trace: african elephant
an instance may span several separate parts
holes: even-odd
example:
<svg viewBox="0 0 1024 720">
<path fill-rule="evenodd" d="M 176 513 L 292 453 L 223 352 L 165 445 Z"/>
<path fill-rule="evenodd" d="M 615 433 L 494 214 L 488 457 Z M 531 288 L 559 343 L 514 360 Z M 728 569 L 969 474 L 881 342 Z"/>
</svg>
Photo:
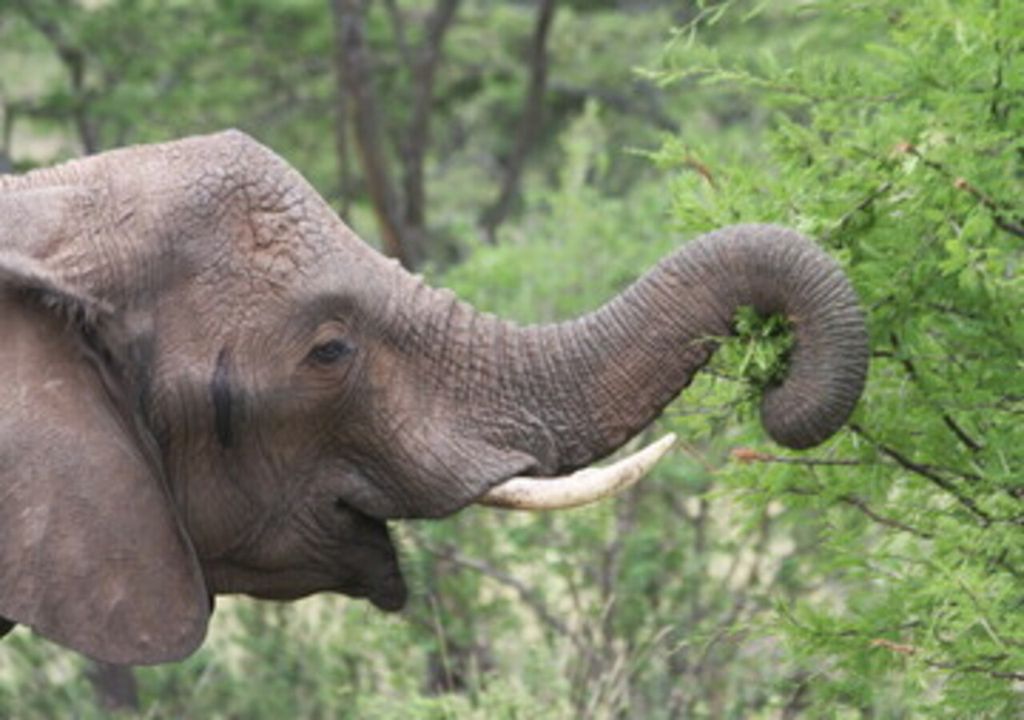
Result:
<svg viewBox="0 0 1024 720">
<path fill-rule="evenodd" d="M 741 305 L 790 317 L 795 337 L 787 379 L 764 394 L 762 421 L 775 441 L 796 449 L 818 444 L 845 423 L 863 387 L 867 361 L 867 335 L 855 295 L 838 266 L 802 235 L 779 227 L 751 225 L 723 229 L 688 243 L 605 306 L 574 321 L 522 328 L 474 310 L 444 290 L 434 290 L 358 239 L 304 180 L 274 153 L 239 131 L 119 150 L 0 182 L 0 615 L 94 658 L 125 665 L 181 659 L 202 643 L 215 594 L 238 593 L 279 600 L 328 590 L 368 599 L 384 611 L 401 608 L 407 594 L 385 522 L 390 519 L 443 517 L 480 500 L 514 476 L 557 476 L 607 456 L 652 421 L 704 365 Z"/>
</svg>

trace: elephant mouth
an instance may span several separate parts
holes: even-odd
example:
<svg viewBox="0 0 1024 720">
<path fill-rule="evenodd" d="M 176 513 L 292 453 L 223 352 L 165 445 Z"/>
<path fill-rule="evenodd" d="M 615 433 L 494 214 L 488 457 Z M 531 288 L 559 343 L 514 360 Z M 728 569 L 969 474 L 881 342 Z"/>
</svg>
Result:
<svg viewBox="0 0 1024 720">
<path fill-rule="evenodd" d="M 675 442 L 675 435 L 670 433 L 642 449 L 604 467 L 588 467 L 560 477 L 543 477 L 520 475 L 494 480 L 472 502 L 479 505 L 509 510 L 547 511 L 577 507 L 596 502 L 623 492 L 646 475 Z M 374 535 L 383 540 L 376 551 L 383 562 L 366 572 L 365 582 L 342 589 L 345 594 L 367 599 L 381 611 L 394 612 L 401 610 L 407 602 L 408 590 L 402 574 L 392 537 L 387 528 L 387 521 L 359 513 L 339 500 L 336 507 L 358 514 L 363 521 L 374 526 Z"/>
</svg>

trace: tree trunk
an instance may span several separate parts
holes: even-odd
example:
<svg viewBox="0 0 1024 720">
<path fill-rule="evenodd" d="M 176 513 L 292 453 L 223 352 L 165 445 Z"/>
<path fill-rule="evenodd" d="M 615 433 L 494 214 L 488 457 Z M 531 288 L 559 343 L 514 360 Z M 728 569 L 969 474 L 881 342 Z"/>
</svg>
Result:
<svg viewBox="0 0 1024 720">
<path fill-rule="evenodd" d="M 437 66 L 439 61 L 444 37 L 454 17 L 460 0 L 438 0 L 437 4 L 426 23 L 426 37 L 422 46 L 416 52 L 410 52 L 407 61 L 412 78 L 412 117 L 402 142 L 403 182 L 405 201 L 404 223 L 408 229 L 426 235 L 426 197 L 424 177 L 424 162 L 430 139 L 430 122 Z"/>
<path fill-rule="evenodd" d="M 403 266 L 411 269 L 414 265 L 412 255 L 405 243 L 397 200 L 380 137 L 380 123 L 376 97 L 372 84 L 372 74 L 370 53 L 365 36 L 365 6 L 358 0 L 331 0 L 331 6 L 335 29 L 335 70 L 349 97 L 348 109 L 353 123 L 356 148 L 380 232 L 384 252 L 400 261 Z"/>
<path fill-rule="evenodd" d="M 411 118 L 408 125 L 395 131 L 398 158 L 402 167 L 401 195 L 392 179 L 382 137 L 383 117 L 379 111 L 374 87 L 371 54 L 365 35 L 366 4 L 355 0 L 331 0 L 335 29 L 334 61 L 338 87 L 338 117 L 335 135 L 342 170 L 347 156 L 347 143 L 344 125 L 351 116 L 357 152 L 386 253 L 399 259 L 407 269 L 418 267 L 426 258 L 428 241 L 424 165 L 430 142 L 430 128 L 436 72 L 445 36 L 454 18 L 460 0 L 438 0 L 426 21 L 426 36 L 420 48 L 410 48 L 405 41 L 404 19 L 396 3 L 389 2 L 388 7 L 400 56 L 411 77 Z M 342 175 L 342 183 L 347 185 L 347 177 Z"/>
</svg>

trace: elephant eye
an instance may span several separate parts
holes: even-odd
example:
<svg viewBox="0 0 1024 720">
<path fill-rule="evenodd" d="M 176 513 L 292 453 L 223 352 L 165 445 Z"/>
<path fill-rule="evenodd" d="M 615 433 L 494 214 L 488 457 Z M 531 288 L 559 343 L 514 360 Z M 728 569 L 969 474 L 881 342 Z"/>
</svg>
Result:
<svg viewBox="0 0 1024 720">
<path fill-rule="evenodd" d="M 314 362 L 321 365 L 331 365 L 354 352 L 356 349 L 344 341 L 339 339 L 334 339 L 315 345 L 309 354 L 309 358 Z"/>
</svg>

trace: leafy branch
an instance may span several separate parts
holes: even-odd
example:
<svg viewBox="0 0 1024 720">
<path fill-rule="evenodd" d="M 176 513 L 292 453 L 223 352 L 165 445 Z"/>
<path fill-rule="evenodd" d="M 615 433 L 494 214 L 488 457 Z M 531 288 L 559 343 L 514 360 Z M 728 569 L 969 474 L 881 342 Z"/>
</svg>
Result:
<svg viewBox="0 0 1024 720">
<path fill-rule="evenodd" d="M 895 448 L 876 439 L 864 430 L 859 424 L 851 423 L 850 427 L 856 434 L 869 442 L 880 452 L 904 469 L 926 479 L 949 494 L 964 507 L 986 527 L 994 523 L 991 515 L 980 508 L 974 499 L 961 492 L 952 481 L 944 477 L 935 469 L 927 465 L 912 460 Z"/>
<path fill-rule="evenodd" d="M 945 164 L 925 156 L 916 145 L 908 142 L 901 142 L 896 147 L 896 151 L 911 155 L 919 159 L 924 166 L 938 173 L 951 182 L 954 188 L 967 192 L 983 206 L 992 213 L 993 220 L 998 227 L 1011 234 L 1024 238 L 1024 223 L 1015 218 L 1008 217 L 1006 212 L 1012 208 L 1008 204 L 998 202 L 989 194 L 982 191 L 973 183 L 953 171 Z"/>
</svg>

